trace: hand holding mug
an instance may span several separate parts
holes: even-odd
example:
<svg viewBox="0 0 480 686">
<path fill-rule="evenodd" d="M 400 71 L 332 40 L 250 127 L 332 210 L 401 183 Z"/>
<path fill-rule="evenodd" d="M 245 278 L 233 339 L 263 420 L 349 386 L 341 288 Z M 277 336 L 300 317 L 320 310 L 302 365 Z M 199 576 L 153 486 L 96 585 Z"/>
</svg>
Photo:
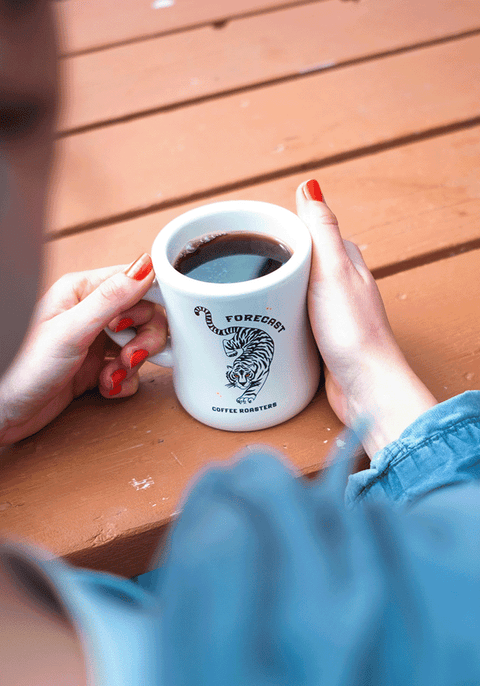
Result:
<svg viewBox="0 0 480 686">
<path fill-rule="evenodd" d="M 309 313 L 315 339 L 325 364 L 326 391 L 330 405 L 342 422 L 354 428 L 360 419 L 370 422 L 362 444 L 370 456 L 400 436 L 403 430 L 421 414 L 438 402 L 409 366 L 392 332 L 378 287 L 357 246 L 341 237 L 336 217 L 325 203 L 318 182 L 310 180 L 297 188 L 297 212 L 311 232 L 313 244 L 312 268 L 308 296 Z"/>
<path fill-rule="evenodd" d="M 153 305 L 141 299 L 152 283 L 154 276 L 150 256 L 144 255 L 131 266 L 119 266 L 66 275 L 54 284 L 38 304 L 26 339 L 15 360 L 0 381 L 0 445 L 12 444 L 38 431 L 56 417 L 76 397 L 98 385 L 104 397 L 132 395 L 138 388 L 138 365 L 132 365 L 132 360 L 145 359 L 147 354 L 157 352 L 165 346 L 166 326 L 164 315 Z M 112 360 L 107 360 L 113 345 L 102 329 L 108 324 L 116 328 L 126 323 L 134 323 L 138 328 L 136 338 L 122 349 L 119 356 Z"/>
<path fill-rule="evenodd" d="M 159 355 L 148 357 L 151 362 L 173 368 L 173 383 L 179 401 L 192 416 L 207 425 L 226 430 L 247 431 L 270 427 L 289 419 L 305 408 L 317 390 L 320 376 L 319 358 L 308 319 L 306 300 L 311 258 L 311 237 L 303 222 L 289 210 L 267 203 L 252 201 L 226 201 L 197 208 L 177 217 L 160 231 L 152 247 L 152 257 L 157 280 L 143 298 L 165 306 L 172 343 Z M 133 331 L 114 332 L 106 331 L 120 345 L 125 345 L 133 335 Z"/>
<path fill-rule="evenodd" d="M 98 384 L 102 396 L 119 398 L 131 395 L 139 388 L 138 370 L 145 358 L 152 360 L 166 345 L 166 322 L 161 310 L 142 298 L 150 291 L 160 303 L 159 288 L 152 285 L 154 278 L 150 256 L 144 255 L 129 267 L 114 267 L 63 276 L 40 301 L 24 346 L 0 383 L 0 446 L 13 443 L 39 430 L 60 413 L 73 398 Z M 310 181 L 297 189 L 297 206 L 300 219 L 299 236 L 308 226 L 313 244 L 313 260 L 308 291 L 308 310 L 315 339 L 326 365 L 326 391 L 331 406 L 344 423 L 353 426 L 358 417 L 368 415 L 372 420 L 370 432 L 363 444 L 370 455 L 397 437 L 407 425 L 437 401 L 408 365 L 392 333 L 378 289 L 356 245 L 341 239 L 336 218 L 324 202 L 317 183 Z M 258 393 L 258 402 L 249 402 L 247 368 L 236 370 L 228 352 L 238 359 L 240 350 L 233 345 L 233 337 L 250 328 L 263 331 L 266 354 L 278 337 L 286 331 L 285 318 L 274 316 L 271 302 L 261 305 L 269 315 L 248 309 L 220 311 L 220 320 L 209 304 L 212 294 L 244 289 L 240 284 L 207 284 L 207 301 L 191 300 L 189 324 L 203 329 L 203 334 L 191 336 L 193 364 L 180 377 L 194 392 L 202 384 L 195 375 L 200 367 L 200 351 L 210 349 L 218 341 L 216 373 L 220 368 L 225 376 L 218 383 L 218 397 L 230 392 L 237 394 L 232 408 L 218 402 L 211 405 L 219 415 L 248 415 L 238 410 L 260 406 L 260 397 L 266 397 L 267 379 Z M 296 314 L 295 330 L 304 332 L 291 348 L 307 350 L 310 367 L 293 367 L 283 358 L 279 369 L 288 385 L 287 399 L 299 391 L 291 379 L 312 379 L 294 414 L 309 400 L 318 380 L 318 363 L 309 339 L 304 303 L 308 279 L 309 250 L 307 246 L 300 290 L 288 277 L 279 292 L 276 302 L 289 303 L 289 311 Z M 110 345 L 102 329 L 108 325 L 113 332 L 134 325 L 136 330 L 114 334 L 122 347 L 115 359 L 108 359 Z M 198 225 L 190 237 L 182 235 L 172 249 L 169 260 L 174 260 L 189 239 L 198 235 Z M 161 357 L 163 364 L 172 365 L 174 357 L 170 346 Z M 249 410 L 248 414 L 262 416 L 275 403 L 265 401 L 266 410 Z M 273 273 L 249 283 L 270 283 L 278 277 Z M 184 216 L 175 220 L 174 229 L 185 221 Z M 175 316 L 175 320 L 182 329 L 183 315 Z M 207 221 L 205 233 L 212 227 Z M 181 280 L 189 277 L 176 273 Z M 235 404 L 244 395 L 243 402 Z"/>
</svg>

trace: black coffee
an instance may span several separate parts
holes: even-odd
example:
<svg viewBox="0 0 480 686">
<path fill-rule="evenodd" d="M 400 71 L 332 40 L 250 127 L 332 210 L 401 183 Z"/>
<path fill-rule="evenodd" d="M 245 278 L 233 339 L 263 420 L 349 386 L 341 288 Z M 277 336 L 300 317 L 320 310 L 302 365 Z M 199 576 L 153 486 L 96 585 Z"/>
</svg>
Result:
<svg viewBox="0 0 480 686">
<path fill-rule="evenodd" d="M 259 234 L 244 232 L 226 232 L 206 235 L 189 242 L 182 250 L 174 262 L 174 269 L 197 280 L 215 283 L 232 283 L 252 280 L 271 273 L 287 262 L 293 253 L 288 246 L 274 238 Z"/>
</svg>

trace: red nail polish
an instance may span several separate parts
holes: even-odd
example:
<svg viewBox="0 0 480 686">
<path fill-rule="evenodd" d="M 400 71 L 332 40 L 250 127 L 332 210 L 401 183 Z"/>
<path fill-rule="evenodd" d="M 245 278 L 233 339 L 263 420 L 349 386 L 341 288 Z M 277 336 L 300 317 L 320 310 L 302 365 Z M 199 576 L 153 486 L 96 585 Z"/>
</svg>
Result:
<svg viewBox="0 0 480 686">
<path fill-rule="evenodd" d="M 125 274 L 129 277 L 138 281 L 142 280 L 151 272 L 153 268 L 153 264 L 150 255 L 144 253 L 134 262 L 125 270 Z"/>
<path fill-rule="evenodd" d="M 115 329 L 115 332 L 119 332 L 133 325 L 133 319 L 129 318 L 124 318 L 120 320 Z"/>
<path fill-rule="evenodd" d="M 318 182 L 314 179 L 307 181 L 304 187 L 304 193 L 307 198 L 313 200 L 322 202 L 324 198 Z"/>
<path fill-rule="evenodd" d="M 125 378 L 128 372 L 124 369 L 117 369 L 116 371 L 112 373 L 111 378 L 112 386 L 115 387 L 122 382 Z"/>
<path fill-rule="evenodd" d="M 148 357 L 148 351 L 141 349 L 134 352 L 130 358 L 130 367 L 133 368 L 139 364 L 141 362 L 147 357 Z"/>
<path fill-rule="evenodd" d="M 117 385 L 109 391 L 109 395 L 112 396 L 116 395 L 120 393 L 122 389 L 121 384 L 119 384 Z"/>
</svg>

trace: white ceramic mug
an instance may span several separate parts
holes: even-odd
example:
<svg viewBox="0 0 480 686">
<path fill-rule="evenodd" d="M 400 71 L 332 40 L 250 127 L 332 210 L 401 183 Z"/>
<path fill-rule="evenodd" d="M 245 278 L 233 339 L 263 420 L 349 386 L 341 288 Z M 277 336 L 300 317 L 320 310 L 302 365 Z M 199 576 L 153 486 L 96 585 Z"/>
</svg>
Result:
<svg viewBox="0 0 480 686">
<path fill-rule="evenodd" d="M 222 430 L 243 431 L 262 429 L 284 422 L 304 409 L 317 391 L 320 375 L 320 361 L 308 319 L 306 301 L 311 258 L 311 238 L 307 228 L 295 214 L 279 206 L 257 201 L 225 201 L 196 208 L 174 219 L 161 230 L 153 243 L 152 256 L 156 280 L 143 299 L 165 306 L 170 332 L 170 341 L 165 350 L 148 358 L 151 363 L 173 368 L 173 382 L 178 399 L 187 412 L 203 423 Z M 223 284 L 198 281 L 176 270 L 172 264 L 188 242 L 207 234 L 227 231 L 256 233 L 278 238 L 292 250 L 292 257 L 274 272 L 248 281 Z M 115 334 L 107 330 L 108 335 L 122 347 L 136 334 L 132 328 Z"/>
</svg>

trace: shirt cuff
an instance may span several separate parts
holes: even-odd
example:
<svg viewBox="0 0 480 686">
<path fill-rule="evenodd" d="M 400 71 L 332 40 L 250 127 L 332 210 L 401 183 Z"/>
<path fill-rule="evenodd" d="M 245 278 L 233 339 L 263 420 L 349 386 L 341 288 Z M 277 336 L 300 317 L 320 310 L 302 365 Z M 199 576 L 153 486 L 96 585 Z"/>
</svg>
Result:
<svg viewBox="0 0 480 686">
<path fill-rule="evenodd" d="M 374 500 L 385 500 L 400 506 L 410 503 L 438 488 L 453 484 L 480 479 L 480 391 L 468 391 L 429 409 L 411 424 L 398 439 L 376 453 L 372 458 L 370 468 L 350 476 L 346 487 L 345 500 L 347 507 L 352 507 L 361 501 Z"/>
</svg>

